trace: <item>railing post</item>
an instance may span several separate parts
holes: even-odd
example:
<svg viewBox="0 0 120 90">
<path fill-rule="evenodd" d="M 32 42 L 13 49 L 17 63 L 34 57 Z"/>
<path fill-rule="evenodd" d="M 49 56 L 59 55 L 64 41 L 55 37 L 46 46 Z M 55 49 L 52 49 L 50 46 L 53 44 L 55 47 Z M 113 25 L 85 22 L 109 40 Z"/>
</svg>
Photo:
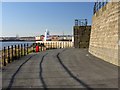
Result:
<svg viewBox="0 0 120 90">
<path fill-rule="evenodd" d="M 106 0 L 106 5 L 108 2 L 108 0 Z"/>
<path fill-rule="evenodd" d="M 34 42 L 32 46 L 33 50 L 32 50 L 34 53 Z"/>
<path fill-rule="evenodd" d="M 68 43 L 68 47 L 70 47 L 70 40 Z"/>
<path fill-rule="evenodd" d="M 32 48 L 32 44 L 30 47 L 30 53 L 32 53 L 33 49 Z"/>
<path fill-rule="evenodd" d="M 58 48 L 60 48 L 60 42 L 58 42 Z"/>
<path fill-rule="evenodd" d="M 51 47 L 51 43 L 49 41 L 49 50 Z"/>
<path fill-rule="evenodd" d="M 21 57 L 23 54 L 23 45 L 21 43 Z"/>
<path fill-rule="evenodd" d="M 104 0 L 102 3 L 102 8 L 104 5 Z"/>
<path fill-rule="evenodd" d="M 67 48 L 67 40 L 65 43 L 65 48 Z"/>
<path fill-rule="evenodd" d="M 28 42 L 27 44 L 27 55 L 28 53 Z"/>
<path fill-rule="evenodd" d="M 52 44 L 52 50 L 53 48 L 53 42 Z"/>
<path fill-rule="evenodd" d="M 66 40 L 65 48 L 69 47 L 66 45 L 68 45 Z"/>
<path fill-rule="evenodd" d="M 68 42 L 68 47 L 70 47 L 70 42 Z"/>
<path fill-rule="evenodd" d="M 101 2 L 99 2 L 99 10 L 101 7 Z"/>
<path fill-rule="evenodd" d="M 49 47 L 48 46 L 49 43 L 47 43 L 46 47 L 47 45 L 47 51 Z"/>
<path fill-rule="evenodd" d="M 64 47 L 65 45 L 65 49 L 67 46 L 67 42 L 66 40 Z"/>
<path fill-rule="evenodd" d="M 20 47 L 18 43 L 18 58 L 20 58 Z"/>
<path fill-rule="evenodd" d="M 60 42 L 60 48 L 62 48 L 62 42 Z"/>
<path fill-rule="evenodd" d="M 64 43 L 64 48 L 66 48 L 66 40 Z"/>
<path fill-rule="evenodd" d="M 13 45 L 11 45 L 11 55 L 12 53 L 11 58 L 13 62 Z"/>
<path fill-rule="evenodd" d="M 41 52 L 43 50 L 43 46 L 42 45 L 43 43 L 41 43 Z"/>
<path fill-rule="evenodd" d="M 35 50 L 33 51 L 36 51 L 37 42 L 36 44 L 35 42 Z"/>
<path fill-rule="evenodd" d="M 6 48 L 4 46 L 4 66 L 6 66 Z"/>
<path fill-rule="evenodd" d="M 24 43 L 24 57 L 26 54 L 26 45 Z"/>
<path fill-rule="evenodd" d="M 54 41 L 53 43 L 53 50 L 54 48 Z"/>
<path fill-rule="evenodd" d="M 19 51 L 20 54 L 20 58 L 21 56 L 21 45 L 19 45 L 19 47 L 20 53 Z"/>
<path fill-rule="evenodd" d="M 16 46 L 15 44 L 15 59 L 17 59 L 17 55 Z"/>
<path fill-rule="evenodd" d="M 51 44 L 52 45 L 50 41 L 49 46 L 50 44 L 50 50 L 52 48 Z"/>
<path fill-rule="evenodd" d="M 68 45 L 69 41 L 67 43 L 67 49 L 69 46 Z"/>
<path fill-rule="evenodd" d="M 53 50 L 53 43 L 51 43 L 52 48 Z"/>
<path fill-rule="evenodd" d="M 46 51 L 48 48 L 48 43 L 46 41 Z"/>
<path fill-rule="evenodd" d="M 52 44 L 52 48 L 54 49 L 54 41 Z"/>
<path fill-rule="evenodd" d="M 57 40 L 56 42 L 56 50 L 57 48 Z"/>
<path fill-rule="evenodd" d="M 69 49 L 69 42 L 68 40 L 67 46 Z"/>
<path fill-rule="evenodd" d="M 61 48 L 61 42 L 59 42 L 59 48 Z"/>
<path fill-rule="evenodd" d="M 56 40 L 56 50 L 58 47 L 58 42 Z"/>
<path fill-rule="evenodd" d="M 96 11 L 96 3 L 95 1 L 93 12 L 95 15 Z"/>
<path fill-rule="evenodd" d="M 48 51 L 50 47 L 49 46 L 50 43 L 48 41 Z"/>
<path fill-rule="evenodd" d="M 8 63 L 10 63 L 10 50 L 8 45 Z"/>
<path fill-rule="evenodd" d="M 42 44 L 42 52 L 43 50 L 43 42 Z"/>
<path fill-rule="evenodd" d="M 54 49 L 54 41 L 52 44 L 52 48 Z"/>
<path fill-rule="evenodd" d="M 67 42 L 65 42 L 64 47 L 65 48 L 66 48 Z"/>
<path fill-rule="evenodd" d="M 52 49 L 52 42 L 50 42 L 50 49 Z"/>
</svg>

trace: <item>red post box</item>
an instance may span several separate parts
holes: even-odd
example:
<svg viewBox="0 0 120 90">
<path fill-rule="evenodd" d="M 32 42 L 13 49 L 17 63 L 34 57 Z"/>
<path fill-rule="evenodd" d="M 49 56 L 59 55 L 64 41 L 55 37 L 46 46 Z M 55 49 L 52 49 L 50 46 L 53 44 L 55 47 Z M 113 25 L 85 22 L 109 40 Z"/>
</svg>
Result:
<svg viewBox="0 0 120 90">
<path fill-rule="evenodd" d="M 39 52 L 39 46 L 36 46 L 36 52 Z"/>
</svg>

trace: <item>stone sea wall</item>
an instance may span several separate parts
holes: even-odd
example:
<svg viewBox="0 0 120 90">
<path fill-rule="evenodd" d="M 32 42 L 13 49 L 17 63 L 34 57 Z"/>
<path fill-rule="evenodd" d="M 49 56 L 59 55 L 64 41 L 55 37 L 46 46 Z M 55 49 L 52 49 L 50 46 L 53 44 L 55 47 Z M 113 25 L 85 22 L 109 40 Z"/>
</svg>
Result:
<svg viewBox="0 0 120 90">
<path fill-rule="evenodd" d="M 108 3 L 97 12 L 94 15 L 92 19 L 92 23 L 90 39 L 89 50 L 89 52 L 95 56 L 104 60 L 110 63 L 114 64 L 118 66 L 120 61 L 120 44 L 119 46 L 120 40 L 120 27 L 119 29 L 120 23 L 120 2 L 110 2 Z"/>
</svg>

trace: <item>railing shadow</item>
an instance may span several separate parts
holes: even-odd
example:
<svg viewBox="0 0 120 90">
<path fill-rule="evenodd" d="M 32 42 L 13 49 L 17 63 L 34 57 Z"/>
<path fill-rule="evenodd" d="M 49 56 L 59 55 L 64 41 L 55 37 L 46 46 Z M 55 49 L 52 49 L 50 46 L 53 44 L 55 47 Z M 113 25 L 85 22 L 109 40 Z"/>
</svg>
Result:
<svg viewBox="0 0 120 90">
<path fill-rule="evenodd" d="M 46 53 L 42 58 L 42 59 L 39 66 L 40 68 L 39 76 L 43 86 L 44 90 L 48 90 L 47 87 L 47 86 L 44 80 L 43 76 L 42 72 L 43 74 L 42 62 L 43 64 L 44 57 L 49 53 Z"/>
<path fill-rule="evenodd" d="M 92 88 L 81 80 L 75 76 L 74 75 L 65 65 L 62 60 L 61 60 L 59 56 L 61 54 L 59 53 L 58 52 L 57 57 L 58 59 L 60 64 L 61 64 L 68 74 L 75 80 L 82 85 L 88 90 L 94 90 Z M 64 50 L 62 52 L 66 50 L 64 48 Z"/>
</svg>

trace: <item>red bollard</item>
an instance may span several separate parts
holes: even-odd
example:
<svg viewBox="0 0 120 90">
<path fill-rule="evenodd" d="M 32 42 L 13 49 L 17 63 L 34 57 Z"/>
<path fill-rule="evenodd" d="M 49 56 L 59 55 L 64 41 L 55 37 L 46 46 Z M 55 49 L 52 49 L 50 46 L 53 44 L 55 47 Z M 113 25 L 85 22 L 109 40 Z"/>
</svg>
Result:
<svg viewBox="0 0 120 90">
<path fill-rule="evenodd" d="M 39 46 L 36 46 L 36 52 L 39 52 Z"/>
</svg>

